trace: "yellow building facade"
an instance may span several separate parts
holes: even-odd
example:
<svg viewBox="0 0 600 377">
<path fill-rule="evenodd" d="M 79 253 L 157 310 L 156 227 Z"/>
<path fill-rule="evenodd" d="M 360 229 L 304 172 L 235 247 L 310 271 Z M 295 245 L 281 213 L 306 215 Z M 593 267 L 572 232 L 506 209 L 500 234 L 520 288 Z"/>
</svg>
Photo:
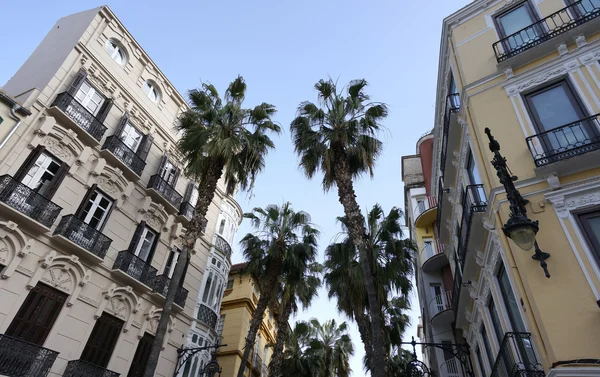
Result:
<svg viewBox="0 0 600 377">
<path fill-rule="evenodd" d="M 222 377 L 236 376 L 241 364 L 245 343 L 251 320 L 260 296 L 260 292 L 257 282 L 247 274 L 242 273 L 246 263 L 232 265 L 221 307 L 218 331 L 221 337 L 221 344 L 227 344 L 217 352 L 217 361 L 222 366 Z M 246 376 L 267 376 L 267 369 L 272 353 L 272 348 L 268 346 L 275 343 L 277 331 L 277 326 L 275 314 L 271 308 L 267 308 L 260 327 L 246 370 Z"/>
<path fill-rule="evenodd" d="M 431 256 L 417 265 L 420 274 L 430 258 L 447 258 L 453 285 L 445 297 L 449 302 L 438 300 L 422 310 L 429 312 L 429 323 L 424 319 L 424 334 L 433 336 L 432 327 L 447 321 L 453 343 L 469 345 L 471 371 L 461 368 L 440 375 L 515 376 L 600 376 L 600 234 L 600 122 L 600 2 L 593 0 L 501 0 L 476 0 L 443 21 L 431 163 L 422 165 L 430 167 L 430 178 L 422 180 L 429 193 L 406 195 L 408 223 L 415 231 L 414 238 L 424 247 L 420 229 L 432 231 L 434 242 L 440 245 L 445 257 Z M 527 217 L 540 223 L 536 239 L 540 250 L 550 254 L 547 264 L 551 277 L 547 278 L 538 261 L 532 259 L 535 250 L 524 251 L 505 235 L 502 229 L 511 212 L 506 192 L 490 162 L 495 155 L 490 151 L 486 127 L 491 130 L 515 179 L 514 184 L 526 201 Z M 435 197 L 435 220 L 423 229 L 419 225 L 418 198 Z M 431 286 L 427 282 L 418 287 L 420 295 L 431 294 Z M 449 319 L 442 321 L 439 313 L 437 309 Z M 422 161 L 422 153 L 412 157 Z"/>
</svg>

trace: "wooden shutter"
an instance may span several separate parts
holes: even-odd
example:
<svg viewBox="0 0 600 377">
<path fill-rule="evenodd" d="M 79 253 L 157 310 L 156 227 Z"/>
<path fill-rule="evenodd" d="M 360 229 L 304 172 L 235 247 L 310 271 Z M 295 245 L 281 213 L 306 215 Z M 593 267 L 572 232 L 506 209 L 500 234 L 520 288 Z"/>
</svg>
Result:
<svg viewBox="0 0 600 377">
<path fill-rule="evenodd" d="M 194 188 L 194 184 L 191 180 L 187 185 L 184 196 L 182 203 L 190 202 L 193 192 Z"/>
<path fill-rule="evenodd" d="M 51 199 L 59 187 L 70 168 L 70 166 L 65 162 L 63 162 L 50 182 L 44 194 L 44 197 L 49 200 Z"/>
<path fill-rule="evenodd" d="M 129 121 L 130 117 L 130 115 L 128 111 L 125 111 L 114 133 L 117 137 L 121 138 L 121 135 L 125 126 Z"/>
<path fill-rule="evenodd" d="M 95 325 L 85 346 L 80 359 L 103 368 L 106 368 L 111 357 L 118 338 L 125 322 L 104 312 L 97 320 Z"/>
<path fill-rule="evenodd" d="M 153 136 L 147 134 L 143 136 L 143 137 L 137 151 L 137 155 L 144 161 L 147 157 L 153 143 Z"/>
<path fill-rule="evenodd" d="M 146 263 L 150 265 L 158 243 L 160 238 L 160 232 L 154 231 L 151 227 L 150 229 L 155 235 L 153 243 L 150 251 L 146 260 Z"/>
<path fill-rule="evenodd" d="M 96 116 L 96 119 L 101 122 L 104 122 L 113 104 L 113 99 L 111 98 L 107 98 L 109 99 L 105 99 L 103 104 Z"/>
<path fill-rule="evenodd" d="M 6 335 L 21 339 L 42 346 L 62 308 L 68 296 L 64 293 L 39 283 L 30 291 L 30 292 L 6 331 Z"/>
<path fill-rule="evenodd" d="M 130 244 L 128 248 L 129 251 L 133 253 L 134 252 L 137 245 L 146 226 L 146 222 L 145 221 L 141 221 L 138 225 L 135 231 L 132 239 Z"/>
<path fill-rule="evenodd" d="M 83 221 L 83 214 L 85 210 L 85 208 L 87 204 L 96 190 L 97 188 L 97 184 L 93 184 L 87 192 L 83 199 L 82 200 L 75 214 L 76 217 Z"/>
<path fill-rule="evenodd" d="M 21 181 L 26 175 L 31 168 L 35 163 L 39 157 L 45 150 L 45 146 L 39 144 L 27 157 L 23 163 L 19 168 L 15 174 L 13 178 L 17 181 Z"/>
<path fill-rule="evenodd" d="M 161 176 L 164 169 L 168 161 L 168 155 L 166 152 L 161 158 L 158 171 L 159 176 Z"/>
<path fill-rule="evenodd" d="M 87 77 L 87 71 L 86 71 L 82 68 L 81 68 L 76 75 L 73 80 L 71 84 L 71 85 L 67 91 L 73 98 Z"/>
<path fill-rule="evenodd" d="M 127 377 L 139 377 L 143 376 L 148 359 L 150 354 L 150 351 L 154 338 L 155 337 L 146 332 L 140 340 L 136 349 Z"/>
</svg>

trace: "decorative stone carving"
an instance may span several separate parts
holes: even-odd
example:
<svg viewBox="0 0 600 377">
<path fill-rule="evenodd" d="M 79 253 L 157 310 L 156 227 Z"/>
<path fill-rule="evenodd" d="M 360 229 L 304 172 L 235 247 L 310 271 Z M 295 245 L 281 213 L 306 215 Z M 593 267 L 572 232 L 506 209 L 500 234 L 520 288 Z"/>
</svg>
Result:
<svg viewBox="0 0 600 377">
<path fill-rule="evenodd" d="M 162 204 L 152 202 L 151 197 L 146 197 L 145 201 L 139 210 L 140 216 L 138 221 L 146 221 L 150 227 L 156 230 L 161 231 L 168 231 L 169 215 Z"/>
<path fill-rule="evenodd" d="M 28 239 L 20 229 L 17 223 L 10 221 L 0 221 L 0 263 L 5 266 L 0 275 L 0 279 L 6 279 L 10 277 L 19 266 L 25 256 L 30 253 L 35 242 L 33 239 Z"/>
<path fill-rule="evenodd" d="M 563 56 L 568 54 L 569 52 L 567 45 L 564 43 L 562 43 L 558 45 L 557 49 L 560 56 Z"/>
<path fill-rule="evenodd" d="M 94 316 L 95 319 L 99 318 L 104 310 L 105 311 L 124 320 L 125 324 L 123 328 L 123 332 L 126 332 L 130 329 L 134 319 L 134 315 L 140 310 L 141 302 L 130 286 L 119 287 L 113 282 L 102 294 L 102 298 Z"/>
<path fill-rule="evenodd" d="M 155 333 L 162 311 L 162 309 L 157 309 L 153 304 L 145 315 L 145 319 L 141 325 L 140 330 L 138 334 L 138 339 L 141 339 L 146 331 L 151 333 Z M 175 326 L 175 320 L 171 315 L 169 318 L 168 333 L 165 337 L 163 344 L 163 350 L 169 340 L 170 336 L 169 334 L 174 330 Z"/>
<path fill-rule="evenodd" d="M 95 183 L 96 183 L 101 190 L 116 200 L 115 206 L 120 209 L 123 203 L 131 194 L 134 188 L 134 184 L 126 179 L 120 169 L 107 165 L 104 159 L 97 159 L 94 169 L 90 174 L 90 178 L 88 181 L 88 187 Z"/>
<path fill-rule="evenodd" d="M 38 145 L 43 145 L 55 155 L 65 162 L 73 164 L 78 156 L 84 151 L 85 146 L 78 138 L 76 133 L 72 130 L 66 129 L 59 125 L 53 117 L 49 116 L 44 116 L 39 119 L 34 132 L 34 137 L 28 146 L 33 149 Z"/>
<path fill-rule="evenodd" d="M 588 44 L 586 39 L 584 35 L 580 35 L 575 38 L 575 41 L 578 48 L 582 48 Z"/>
<path fill-rule="evenodd" d="M 555 174 L 551 174 L 546 178 L 549 185 L 552 190 L 555 190 L 561 187 L 561 185 L 559 177 Z"/>
<path fill-rule="evenodd" d="M 526 80 L 506 87 L 506 91 L 509 96 L 516 96 L 521 92 L 546 82 L 576 69 L 579 67 L 579 62 L 575 59 L 565 63 L 561 65 L 542 72 Z"/>
<path fill-rule="evenodd" d="M 504 72 L 507 79 L 510 79 L 514 77 L 514 73 L 513 72 L 512 67 L 506 67 L 508 68 L 504 69 Z"/>
</svg>

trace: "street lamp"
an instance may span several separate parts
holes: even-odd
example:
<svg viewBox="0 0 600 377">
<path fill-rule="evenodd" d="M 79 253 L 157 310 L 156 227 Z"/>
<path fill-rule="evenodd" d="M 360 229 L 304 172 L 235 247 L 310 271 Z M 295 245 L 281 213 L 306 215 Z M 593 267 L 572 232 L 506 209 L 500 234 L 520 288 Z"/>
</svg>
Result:
<svg viewBox="0 0 600 377">
<path fill-rule="evenodd" d="M 506 159 L 500 154 L 500 145 L 491 134 L 490 129 L 486 127 L 485 132 L 490 140 L 489 149 L 494 153 L 494 157 L 491 162 L 496 170 L 498 178 L 505 188 L 507 198 L 510 204 L 510 217 L 502 229 L 505 235 L 509 238 L 513 240 L 518 247 L 525 251 L 529 251 L 534 247 L 534 254 L 531 259 L 538 260 L 548 279 L 550 277 L 545 260 L 549 258 L 551 254 L 540 251 L 536 239 L 536 235 L 539 229 L 538 220 L 534 221 L 528 218 L 527 211 L 525 206 L 529 201 L 523 198 L 520 193 L 516 188 L 513 182 L 519 179 L 511 173 L 506 163 Z"/>
</svg>

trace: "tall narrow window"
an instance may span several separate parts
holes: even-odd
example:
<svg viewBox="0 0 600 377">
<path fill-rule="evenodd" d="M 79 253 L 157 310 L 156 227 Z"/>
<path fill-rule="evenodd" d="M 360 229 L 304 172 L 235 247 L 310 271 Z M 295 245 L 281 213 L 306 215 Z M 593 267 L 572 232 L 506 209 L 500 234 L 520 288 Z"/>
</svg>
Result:
<svg viewBox="0 0 600 377">
<path fill-rule="evenodd" d="M 222 219 L 219 226 L 219 230 L 218 231 L 219 235 L 223 235 L 225 228 L 226 220 L 224 219 Z"/>
<path fill-rule="evenodd" d="M 88 197 L 84 198 L 85 202 L 80 215 L 81 220 L 95 229 L 100 230 L 105 223 L 110 212 L 113 202 L 109 197 L 96 189 L 93 189 Z"/>
<path fill-rule="evenodd" d="M 480 332 L 487 357 L 489 362 L 490 368 L 492 368 L 495 362 L 495 358 L 493 354 L 491 346 L 487 332 L 484 325 L 482 325 L 480 329 Z"/>
<path fill-rule="evenodd" d="M 434 315 L 444 310 L 445 309 L 445 305 L 444 298 L 442 295 L 442 289 L 441 284 L 437 283 L 431 283 L 430 286 L 435 304 L 436 311 L 435 313 L 431 313 L 429 314 Z"/>
<path fill-rule="evenodd" d="M 227 284 L 226 289 L 232 289 L 234 285 L 234 278 L 229 278 L 227 282 Z"/>
<path fill-rule="evenodd" d="M 597 263 L 600 265 L 600 210 L 596 210 L 585 213 L 579 214 L 577 217 L 584 234 L 587 242 Z"/>
<path fill-rule="evenodd" d="M 222 314 L 219 319 L 219 321 L 217 327 L 217 337 L 220 339 L 222 336 L 226 314 Z"/>
<path fill-rule="evenodd" d="M 202 300 L 205 304 L 206 303 L 209 297 L 209 290 L 210 292 L 212 282 L 213 274 L 211 271 L 208 276 L 204 291 Z"/>
<path fill-rule="evenodd" d="M 423 242 L 424 244 L 423 251 L 426 259 L 433 257 L 434 253 L 433 241 L 431 240 L 424 240 Z"/>
<path fill-rule="evenodd" d="M 527 0 L 520 5 L 499 14 L 495 17 L 497 28 L 502 38 L 509 37 L 505 42 L 503 48 L 508 51 L 522 47 L 534 41 L 539 37 L 541 31 L 538 27 L 527 28 L 536 21 L 535 13 Z"/>
<path fill-rule="evenodd" d="M 21 339 L 28 342 L 43 346 L 44 342 L 56 320 L 66 300 L 67 295 L 59 291 L 39 283 L 29 292 L 29 293 L 19 310 L 6 331 L 6 335 Z"/>
<path fill-rule="evenodd" d="M 152 259 L 150 258 L 156 239 L 157 235 L 153 231 L 146 227 L 144 227 L 140 239 L 134 252 L 134 254 L 144 261 L 148 262 Z"/>
<path fill-rule="evenodd" d="M 147 362 L 149 357 L 150 351 L 154 338 L 155 337 L 146 332 L 140 340 L 136 349 L 129 372 L 126 377 L 139 377 L 143 376 Z"/>
<path fill-rule="evenodd" d="M 46 196 L 51 183 L 55 178 L 61 166 L 61 162 L 46 153 L 42 153 L 28 170 L 21 182 L 26 186 L 43 196 Z"/>
<path fill-rule="evenodd" d="M 180 254 L 178 249 L 177 248 L 173 248 L 170 252 L 167 261 L 163 274 L 167 275 L 168 278 L 171 278 L 173 274 L 178 261 L 179 257 Z"/>
<path fill-rule="evenodd" d="M 486 375 L 486 371 L 480 347 L 478 347 L 475 353 L 476 353 L 477 360 L 479 365 L 480 373 L 481 376 L 485 376 Z"/>
<path fill-rule="evenodd" d="M 488 306 L 488 310 L 490 314 L 490 318 L 492 323 L 494 332 L 499 346 L 501 346 L 504 336 L 504 334 L 501 323 L 497 308 L 492 297 L 490 299 Z"/>
<path fill-rule="evenodd" d="M 97 320 L 80 358 L 82 360 L 101 367 L 106 368 L 111 357 L 124 323 L 123 321 L 104 312 Z"/>
<path fill-rule="evenodd" d="M 167 159 L 165 162 L 164 166 L 162 168 L 159 173 L 160 177 L 170 185 L 174 185 L 175 182 L 177 177 L 177 169 L 174 164 Z"/>
</svg>

